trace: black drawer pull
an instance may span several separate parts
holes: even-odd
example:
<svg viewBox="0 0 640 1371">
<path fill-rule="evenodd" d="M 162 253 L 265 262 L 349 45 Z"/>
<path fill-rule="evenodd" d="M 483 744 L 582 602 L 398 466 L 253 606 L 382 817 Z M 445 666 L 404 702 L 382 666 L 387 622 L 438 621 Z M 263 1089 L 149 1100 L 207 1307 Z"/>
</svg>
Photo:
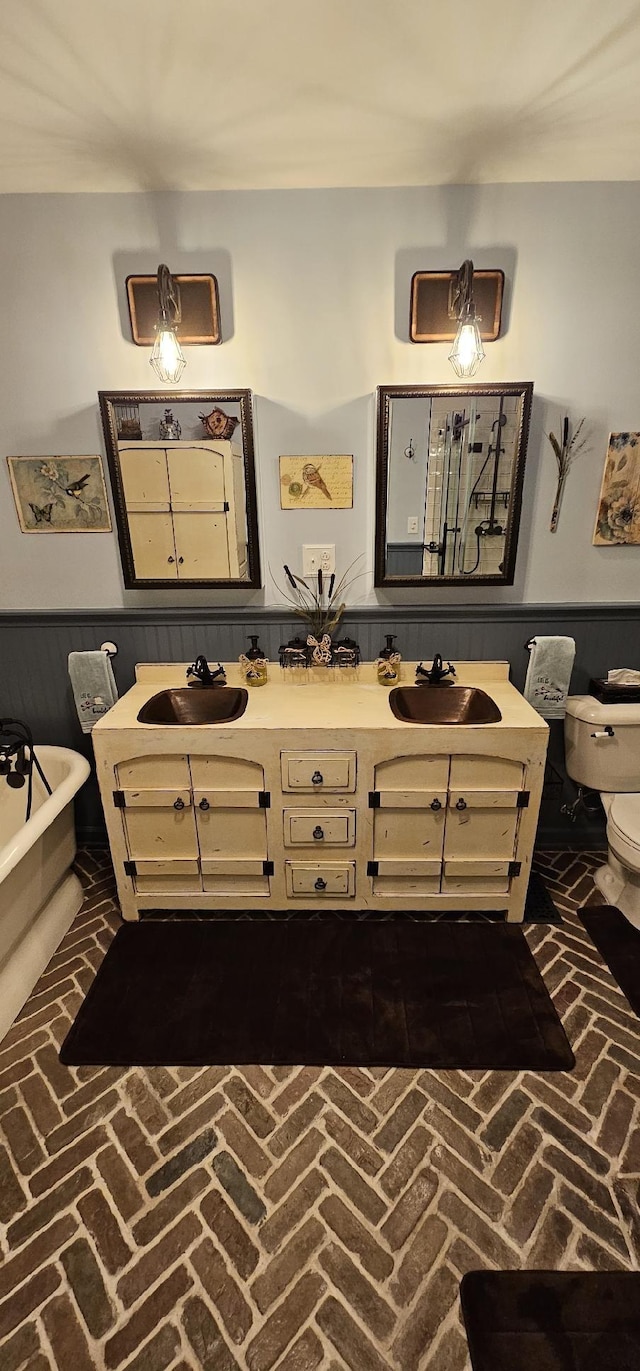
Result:
<svg viewBox="0 0 640 1371">
<path fill-rule="evenodd" d="M 314 786 L 323 784 L 323 777 L 322 773 L 317 769 L 313 774 L 311 778 L 312 783 Z"/>
<path fill-rule="evenodd" d="M 324 891 L 327 886 L 327 882 L 322 877 L 318 877 L 315 882 L 315 889 L 318 891 Z"/>
<path fill-rule="evenodd" d="M 178 562 L 181 566 L 184 562 L 184 558 L 181 556 L 179 556 L 178 558 Z"/>
<path fill-rule="evenodd" d="M 169 556 L 167 559 L 168 563 L 172 564 L 173 562 L 174 564 L 174 558 L 173 556 Z"/>
<path fill-rule="evenodd" d="M 432 800 L 430 807 L 433 811 L 439 811 L 442 807 L 441 802 L 437 797 Z"/>
<path fill-rule="evenodd" d="M 321 826 L 317 825 L 313 831 L 313 839 L 320 840 L 324 839 L 324 831 Z"/>
<path fill-rule="evenodd" d="M 208 800 L 204 796 L 199 803 L 199 809 L 203 811 L 209 810 L 210 804 Z"/>
<path fill-rule="evenodd" d="M 184 801 L 180 796 L 174 802 L 173 808 L 179 811 L 184 809 L 185 806 Z"/>
<path fill-rule="evenodd" d="M 460 797 L 457 801 L 455 806 L 457 810 L 462 811 L 467 808 L 467 804 L 464 798 Z"/>
</svg>

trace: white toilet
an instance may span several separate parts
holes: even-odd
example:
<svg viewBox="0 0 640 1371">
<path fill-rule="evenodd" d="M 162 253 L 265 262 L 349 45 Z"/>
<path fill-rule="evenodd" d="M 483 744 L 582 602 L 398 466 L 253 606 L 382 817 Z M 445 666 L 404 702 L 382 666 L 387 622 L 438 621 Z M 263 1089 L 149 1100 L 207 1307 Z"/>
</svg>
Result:
<svg viewBox="0 0 640 1371">
<path fill-rule="evenodd" d="M 565 741 L 566 768 L 569 776 L 583 788 L 599 792 L 607 817 L 608 862 L 595 873 L 594 880 L 607 902 L 618 907 L 630 922 L 640 930 L 640 704 L 605 704 L 590 695 L 568 697 L 564 731 Z"/>
</svg>

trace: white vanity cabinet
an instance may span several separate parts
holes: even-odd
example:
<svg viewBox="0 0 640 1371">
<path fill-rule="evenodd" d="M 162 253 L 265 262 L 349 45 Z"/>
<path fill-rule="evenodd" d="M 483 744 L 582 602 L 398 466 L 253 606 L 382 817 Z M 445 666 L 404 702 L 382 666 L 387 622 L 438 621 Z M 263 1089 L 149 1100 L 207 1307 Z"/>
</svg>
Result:
<svg viewBox="0 0 640 1371">
<path fill-rule="evenodd" d="M 247 540 L 244 501 L 243 455 L 241 449 L 228 440 L 198 442 L 177 441 L 121 443 L 119 447 L 120 470 L 135 573 L 141 579 L 202 580 L 245 577 L 247 568 Z"/>
<path fill-rule="evenodd" d="M 404 725 L 391 716 L 387 692 L 376 684 L 373 666 L 362 667 L 364 682 L 296 685 L 281 676 L 249 694 L 246 713 L 232 723 L 218 726 L 148 726 L 136 722 L 141 707 L 161 684 L 183 684 L 185 668 L 143 667 L 141 680 L 93 730 L 98 774 L 123 915 L 130 920 L 154 909 L 210 911 L 265 909 L 310 911 L 323 905 L 347 910 L 500 911 L 511 921 L 522 920 L 542 789 L 548 729 L 510 684 L 504 664 L 488 664 L 479 678 L 494 696 L 503 716 L 499 724 L 476 727 Z M 226 667 L 230 685 L 239 680 L 236 665 Z"/>
</svg>

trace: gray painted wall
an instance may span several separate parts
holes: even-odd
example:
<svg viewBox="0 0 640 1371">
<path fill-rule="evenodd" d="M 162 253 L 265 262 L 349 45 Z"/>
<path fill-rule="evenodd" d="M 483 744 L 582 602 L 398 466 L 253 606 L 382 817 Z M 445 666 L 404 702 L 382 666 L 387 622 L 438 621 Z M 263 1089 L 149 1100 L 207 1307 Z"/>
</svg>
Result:
<svg viewBox="0 0 640 1371">
<path fill-rule="evenodd" d="M 234 660 L 245 646 L 248 634 L 259 630 L 262 646 L 272 662 L 277 661 L 277 646 L 291 635 L 297 624 L 273 610 L 187 610 L 0 615 L 0 715 L 22 718 L 30 723 L 36 740 L 70 746 L 92 758 L 91 739 L 81 733 L 75 713 L 67 673 L 67 654 L 72 650 L 91 650 L 110 638 L 120 649 L 113 665 L 121 694 L 133 683 L 136 661 L 190 661 L 202 650 L 212 659 Z M 573 693 L 587 691 L 590 675 L 604 675 L 610 667 L 622 665 L 640 668 L 640 609 L 623 605 L 592 607 L 575 605 L 493 606 L 446 608 L 355 609 L 345 616 L 344 628 L 359 640 L 364 659 L 375 658 L 387 632 L 397 633 L 399 648 L 406 659 L 431 658 L 437 650 L 451 660 L 497 659 L 510 661 L 513 683 L 522 688 L 528 657 L 524 644 L 535 633 L 573 634 L 578 648 L 572 683 Z M 561 845 L 602 842 L 603 826 L 581 823 L 574 828 L 559 815 L 559 791 L 550 789 L 542 814 L 541 841 Z M 97 789 L 92 781 L 82 791 L 77 808 L 80 837 L 93 838 L 102 834 L 102 817 Z M 551 725 L 550 755 L 562 770 L 562 724 Z M 569 783 L 565 795 L 574 794 Z"/>
<path fill-rule="evenodd" d="M 408 343 L 409 283 L 415 269 L 454 267 L 471 254 L 477 266 L 501 266 L 506 271 L 505 336 L 487 349 L 481 381 L 534 380 L 535 398 L 516 583 L 494 591 L 491 603 L 634 602 L 640 580 L 640 548 L 594 549 L 591 540 L 608 430 L 639 427 L 637 361 L 640 351 L 637 250 L 640 185 L 620 184 L 560 184 L 343 190 L 0 197 L 0 283 L 5 341 L 0 379 L 0 430 L 3 453 L 43 455 L 96 453 L 102 446 L 96 398 L 97 390 L 153 386 L 147 351 L 131 344 L 124 300 L 124 277 L 166 260 L 174 271 L 213 271 L 220 281 L 224 344 L 189 350 L 183 388 L 250 387 L 255 397 L 263 566 L 277 571 L 285 559 L 296 568 L 303 541 L 334 541 L 341 568 L 360 553 L 366 571 L 372 568 L 374 464 L 374 388 L 379 384 L 452 381 L 446 345 L 422 346 Z M 94 608 L 279 602 L 273 584 L 257 595 L 123 591 L 115 535 L 21 535 L 3 462 L 0 466 L 0 588 L 4 609 Z M 293 513 L 279 511 L 277 454 L 352 452 L 355 458 L 354 511 Z M 591 445 L 569 483 L 557 535 L 548 533 L 554 486 L 554 459 L 543 433 L 565 413 L 588 416 Z M 483 603 L 487 593 L 482 587 L 433 591 L 403 594 L 405 603 Z M 369 576 L 354 586 L 351 601 L 374 600 Z"/>
</svg>

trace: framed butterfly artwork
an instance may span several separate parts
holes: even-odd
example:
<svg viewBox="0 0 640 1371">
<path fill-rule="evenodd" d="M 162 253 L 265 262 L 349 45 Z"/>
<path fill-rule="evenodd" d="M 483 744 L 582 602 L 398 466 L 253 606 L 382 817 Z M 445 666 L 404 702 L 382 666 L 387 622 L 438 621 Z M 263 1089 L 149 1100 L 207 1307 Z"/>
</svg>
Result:
<svg viewBox="0 0 640 1371">
<path fill-rule="evenodd" d="M 53 456 L 49 457 L 9 456 L 7 462 L 20 527 L 23 533 L 75 533 L 110 532 L 112 528 L 101 457 L 97 455 L 85 456 Z"/>
</svg>

